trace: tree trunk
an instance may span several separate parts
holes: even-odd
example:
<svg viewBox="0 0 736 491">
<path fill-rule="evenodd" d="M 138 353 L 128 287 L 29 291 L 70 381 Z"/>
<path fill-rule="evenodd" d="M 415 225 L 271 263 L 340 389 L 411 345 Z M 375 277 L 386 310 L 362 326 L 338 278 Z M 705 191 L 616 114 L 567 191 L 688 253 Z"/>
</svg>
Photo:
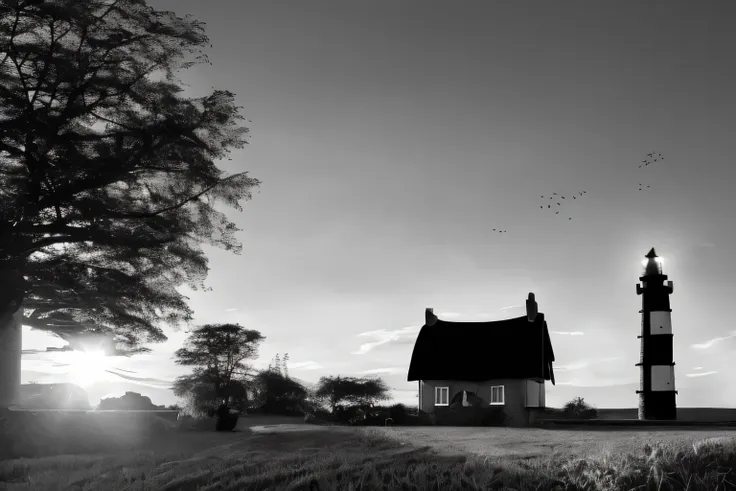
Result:
<svg viewBox="0 0 736 491">
<path fill-rule="evenodd" d="M 22 304 L 25 296 L 26 286 L 26 280 L 22 274 L 23 264 L 16 261 L 0 260 L 0 408 L 6 408 L 16 403 L 19 395 L 21 379 L 21 364 L 23 311 Z"/>
<path fill-rule="evenodd" d="M 23 309 L 19 308 L 13 314 L 0 312 L 0 408 L 6 408 L 17 403 L 21 381 L 22 320 Z"/>
</svg>

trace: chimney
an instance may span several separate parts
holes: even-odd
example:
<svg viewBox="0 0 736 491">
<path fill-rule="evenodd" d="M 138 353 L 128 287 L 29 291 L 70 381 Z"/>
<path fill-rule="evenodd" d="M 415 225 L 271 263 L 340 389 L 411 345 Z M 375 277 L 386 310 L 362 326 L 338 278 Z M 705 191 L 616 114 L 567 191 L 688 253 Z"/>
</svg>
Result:
<svg viewBox="0 0 736 491">
<path fill-rule="evenodd" d="M 530 292 L 526 301 L 526 308 L 528 320 L 530 322 L 534 322 L 538 313 L 538 305 L 536 301 L 535 302 L 535 297 L 534 293 Z"/>
<path fill-rule="evenodd" d="M 433 310 L 433 308 L 426 308 L 425 311 L 425 325 L 430 326 L 434 325 L 437 322 L 438 318 L 434 315 Z"/>
</svg>

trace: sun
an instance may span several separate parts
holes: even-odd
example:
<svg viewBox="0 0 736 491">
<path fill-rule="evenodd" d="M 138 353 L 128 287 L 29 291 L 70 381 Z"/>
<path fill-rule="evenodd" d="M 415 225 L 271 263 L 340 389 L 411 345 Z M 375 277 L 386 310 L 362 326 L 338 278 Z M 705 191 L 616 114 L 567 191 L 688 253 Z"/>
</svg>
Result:
<svg viewBox="0 0 736 491">
<path fill-rule="evenodd" d="M 70 371 L 69 369 L 70 382 L 85 388 L 101 380 L 105 375 L 105 371 L 109 366 L 108 358 L 102 350 L 93 350 L 91 351 L 75 351 L 71 353 L 73 358 L 70 362 Z"/>
</svg>

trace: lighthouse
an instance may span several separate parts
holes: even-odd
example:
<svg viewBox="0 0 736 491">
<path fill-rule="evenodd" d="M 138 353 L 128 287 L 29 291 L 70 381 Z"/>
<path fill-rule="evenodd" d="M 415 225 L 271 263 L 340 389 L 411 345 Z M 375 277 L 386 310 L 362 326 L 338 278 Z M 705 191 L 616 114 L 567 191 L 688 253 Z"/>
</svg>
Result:
<svg viewBox="0 0 736 491">
<path fill-rule="evenodd" d="M 644 275 L 639 278 L 641 284 L 636 285 L 637 295 L 642 295 L 641 324 L 641 333 L 638 337 L 641 342 L 640 362 L 636 366 L 640 367 L 640 388 L 637 392 L 639 397 L 638 420 L 676 420 L 676 394 L 674 377 L 673 340 L 669 295 L 673 293 L 673 281 L 667 281 L 667 275 L 663 274 L 661 259 L 652 248 L 646 256 Z"/>
</svg>

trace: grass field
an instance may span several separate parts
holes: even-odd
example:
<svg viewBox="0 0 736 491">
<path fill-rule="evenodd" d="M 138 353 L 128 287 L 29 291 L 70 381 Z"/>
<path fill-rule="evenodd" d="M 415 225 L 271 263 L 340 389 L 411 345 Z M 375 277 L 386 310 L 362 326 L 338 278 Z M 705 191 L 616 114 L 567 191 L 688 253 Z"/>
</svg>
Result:
<svg viewBox="0 0 736 491">
<path fill-rule="evenodd" d="M 414 427 L 372 428 L 316 427 L 302 424 L 300 419 L 246 416 L 232 433 L 200 432 L 172 432 L 139 442 L 136 449 L 96 452 L 0 461 L 0 490 L 120 490 L 131 491 L 156 490 L 276 490 L 473 489 L 562 490 L 585 489 L 642 489 L 736 489 L 733 468 L 736 464 L 734 431 L 659 429 L 655 431 L 608 429 L 604 431 L 492 428 Z"/>
<path fill-rule="evenodd" d="M 520 458 L 549 458 L 556 454 L 578 457 L 593 457 L 600 458 L 628 453 L 639 453 L 645 444 L 655 445 L 659 444 L 666 445 L 681 443 L 688 445 L 706 439 L 727 436 L 736 440 L 736 427 L 702 429 L 670 428 L 650 429 L 646 430 L 605 427 L 593 430 L 588 427 L 577 429 L 506 428 L 440 427 L 373 428 L 372 430 L 383 436 L 389 436 L 397 441 L 412 445 L 427 445 L 443 453 L 475 454 L 484 457 L 514 456 Z"/>
</svg>

